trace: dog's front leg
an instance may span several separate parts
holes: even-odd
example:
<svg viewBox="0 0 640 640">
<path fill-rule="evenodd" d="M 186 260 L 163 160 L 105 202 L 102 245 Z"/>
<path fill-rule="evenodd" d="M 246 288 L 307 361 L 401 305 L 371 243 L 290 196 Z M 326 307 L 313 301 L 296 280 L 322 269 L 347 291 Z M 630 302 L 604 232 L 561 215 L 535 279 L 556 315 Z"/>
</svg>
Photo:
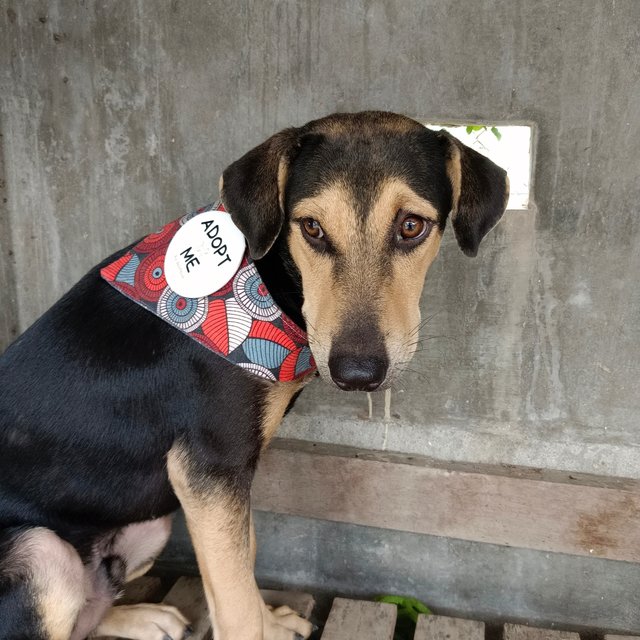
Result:
<svg viewBox="0 0 640 640">
<path fill-rule="evenodd" d="M 168 468 L 170 481 L 185 513 L 186 520 L 196 555 L 210 612 L 216 640 L 263 640 L 263 632 L 261 599 L 253 574 L 250 546 L 250 521 L 249 492 L 252 470 L 234 470 L 233 480 L 217 474 L 209 474 L 201 464 L 196 465 L 189 451 L 175 445 L 168 455 Z"/>
<path fill-rule="evenodd" d="M 197 464 L 187 450 L 176 445 L 168 455 L 169 478 L 183 508 L 202 577 L 216 640 L 294 640 L 295 636 L 309 637 L 311 625 L 286 608 L 270 611 L 264 604 L 255 581 L 253 570 L 255 549 L 250 512 L 250 486 L 253 474 L 253 468 L 234 469 L 233 477 L 219 474 L 208 474 L 201 464 Z"/>
</svg>

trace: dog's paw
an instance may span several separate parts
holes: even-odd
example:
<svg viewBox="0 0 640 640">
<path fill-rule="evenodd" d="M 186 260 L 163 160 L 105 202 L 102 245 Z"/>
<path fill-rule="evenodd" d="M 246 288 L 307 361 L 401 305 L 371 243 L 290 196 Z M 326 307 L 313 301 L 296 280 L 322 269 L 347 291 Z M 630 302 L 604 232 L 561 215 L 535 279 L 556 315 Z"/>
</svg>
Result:
<svg viewBox="0 0 640 640">
<path fill-rule="evenodd" d="M 109 610 L 91 637 L 112 636 L 127 638 L 134 640 L 187 640 L 191 633 L 191 629 L 187 620 L 178 609 L 172 606 L 160 604 L 120 605 Z"/>
<path fill-rule="evenodd" d="M 313 630 L 312 624 L 308 621 L 301 617 L 288 606 L 281 606 L 276 608 L 266 607 L 263 617 L 264 627 L 264 640 L 299 640 L 308 638 Z"/>
</svg>

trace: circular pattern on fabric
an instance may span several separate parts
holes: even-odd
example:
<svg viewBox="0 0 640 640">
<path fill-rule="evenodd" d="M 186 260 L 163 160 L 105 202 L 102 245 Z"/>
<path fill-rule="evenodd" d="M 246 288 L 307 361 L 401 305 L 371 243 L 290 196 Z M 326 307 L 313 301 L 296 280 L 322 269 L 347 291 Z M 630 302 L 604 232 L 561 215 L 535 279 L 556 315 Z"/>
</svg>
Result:
<svg viewBox="0 0 640 640">
<path fill-rule="evenodd" d="M 251 363 L 245 363 L 241 362 L 237 364 L 238 366 L 249 371 L 254 374 L 269 380 L 272 381 L 276 381 L 276 377 L 270 370 L 263 366 L 257 364 Z"/>
<path fill-rule="evenodd" d="M 149 301 L 157 301 L 161 294 L 167 286 L 166 280 L 164 274 L 164 256 L 160 253 L 153 253 L 144 258 L 135 272 L 134 279 L 134 285 L 142 298 Z"/>
<path fill-rule="evenodd" d="M 280 310 L 267 290 L 263 282 L 254 265 L 249 265 L 238 272 L 233 283 L 234 295 L 237 300 L 243 309 L 247 311 L 251 316 L 257 319 L 270 321 L 275 319 L 281 314 Z"/>
<path fill-rule="evenodd" d="M 292 340 L 298 344 L 306 344 L 308 339 L 307 338 L 307 334 L 295 323 L 287 316 L 283 312 L 282 317 L 282 325 L 285 332 Z"/>
<path fill-rule="evenodd" d="M 219 297 L 225 296 L 231 292 L 233 287 L 233 277 L 231 280 L 218 290 L 211 294 L 212 296 Z"/>
<path fill-rule="evenodd" d="M 189 332 L 193 331 L 201 325 L 206 317 L 207 303 L 207 298 L 186 298 L 177 294 L 167 287 L 162 293 L 158 302 L 157 311 L 158 315 L 171 324 L 182 331 Z"/>
<path fill-rule="evenodd" d="M 148 253 L 167 246 L 180 225 L 176 220 L 166 225 L 160 230 L 145 237 L 141 242 L 136 245 L 135 250 L 140 253 Z"/>
</svg>

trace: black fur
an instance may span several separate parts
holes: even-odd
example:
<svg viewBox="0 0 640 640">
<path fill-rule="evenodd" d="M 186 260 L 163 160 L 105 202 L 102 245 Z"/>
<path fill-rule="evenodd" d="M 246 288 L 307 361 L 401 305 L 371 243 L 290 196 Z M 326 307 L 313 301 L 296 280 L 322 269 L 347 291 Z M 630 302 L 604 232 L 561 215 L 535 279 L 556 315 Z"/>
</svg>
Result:
<svg viewBox="0 0 640 640">
<path fill-rule="evenodd" d="M 123 254 L 122 250 L 93 269 L 12 345 L 0 359 L 0 640 L 41 637 L 26 583 L 8 579 L 2 564 L 19 531 L 36 526 L 46 527 L 74 546 L 87 562 L 96 544 L 127 524 L 167 515 L 180 506 L 167 478 L 166 457 L 174 442 L 180 441 L 189 454 L 193 470 L 203 483 L 222 482 L 245 501 L 262 445 L 261 420 L 268 383 L 227 362 L 122 295 L 100 277 L 99 269 Z M 376 127 L 389 116 L 372 112 L 333 118 L 344 123 L 344 135 L 326 135 L 326 119 L 278 134 L 231 165 L 224 175 L 224 200 L 236 223 L 244 233 L 266 285 L 282 309 L 303 328 L 301 279 L 287 248 L 286 212 L 301 198 L 309 195 L 336 176 L 346 177 L 364 216 L 381 176 L 398 175 L 438 209 L 442 228 L 451 207 L 451 187 L 445 170 L 447 148 L 440 137 L 407 119 L 404 133 Z M 494 170 L 483 161 L 471 160 L 468 171 L 481 171 L 468 182 L 491 192 L 488 202 L 475 202 L 469 195 L 461 205 L 458 236 L 465 251 L 473 252 L 485 230 L 495 222 L 499 189 L 492 184 Z M 280 206 L 277 179 L 281 161 L 287 169 L 284 209 Z M 111 572 L 112 581 L 120 581 L 122 571 Z"/>
</svg>

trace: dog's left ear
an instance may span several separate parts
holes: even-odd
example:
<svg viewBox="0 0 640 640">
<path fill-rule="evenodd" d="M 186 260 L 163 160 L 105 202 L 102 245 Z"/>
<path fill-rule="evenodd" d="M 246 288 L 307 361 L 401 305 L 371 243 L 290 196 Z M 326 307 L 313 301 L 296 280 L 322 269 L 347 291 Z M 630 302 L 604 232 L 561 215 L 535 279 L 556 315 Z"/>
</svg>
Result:
<svg viewBox="0 0 640 640">
<path fill-rule="evenodd" d="M 260 259 L 269 251 L 279 234 L 284 222 L 284 214 L 283 199 L 290 161 L 298 143 L 299 129 L 291 128 L 277 133 L 233 163 L 224 170 L 220 183 L 222 201 L 237 227 L 241 230 L 247 241 L 251 256 L 255 259 Z"/>
<path fill-rule="evenodd" d="M 509 181 L 506 171 L 478 152 L 464 145 L 456 138 L 445 131 L 440 131 L 439 135 L 445 147 L 445 153 L 447 172 L 452 188 L 452 222 L 457 241 L 463 252 L 469 256 L 476 256 L 481 240 L 499 221 L 505 210 L 509 195 Z"/>
</svg>

